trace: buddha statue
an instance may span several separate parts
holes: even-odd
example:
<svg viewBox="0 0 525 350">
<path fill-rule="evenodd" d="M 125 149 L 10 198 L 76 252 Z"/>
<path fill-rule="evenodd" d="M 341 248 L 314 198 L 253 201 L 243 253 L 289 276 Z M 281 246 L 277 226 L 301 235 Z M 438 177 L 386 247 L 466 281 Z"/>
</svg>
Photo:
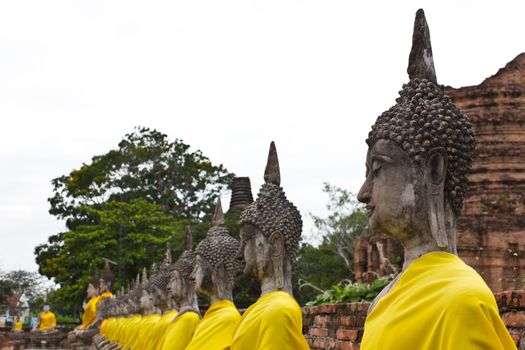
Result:
<svg viewBox="0 0 525 350">
<path fill-rule="evenodd" d="M 161 318 L 160 314 L 155 311 L 154 295 L 150 282 L 147 277 L 147 272 L 144 268 L 141 288 L 140 303 L 140 310 L 142 317 L 139 323 L 136 324 L 135 334 L 132 338 L 129 348 L 132 349 L 142 349 L 146 350 L 153 349 L 153 344 L 155 339 L 152 338 L 152 332 L 156 324 Z"/>
<path fill-rule="evenodd" d="M 434 67 L 429 30 L 423 10 L 418 10 L 416 16 L 408 70 L 409 82 L 403 86 L 395 105 L 378 117 L 367 138 L 366 179 L 358 194 L 358 200 L 366 205 L 369 226 L 371 230 L 389 235 L 399 240 L 403 244 L 405 261 L 401 272 L 378 296 L 371 306 L 365 324 L 361 350 L 419 349 L 516 349 L 500 317 L 494 296 L 481 277 L 456 255 L 455 221 L 460 212 L 467 189 L 467 180 L 474 149 L 474 134 L 470 121 L 453 103 L 438 84 Z"/>
<path fill-rule="evenodd" d="M 147 282 L 147 275 L 143 272 L 142 279 L 140 273 L 136 280 L 135 286 L 126 299 L 126 301 L 123 312 L 123 325 L 119 337 L 118 342 L 122 349 L 132 349 L 142 324 L 144 317 L 142 313 L 146 311 L 149 306 L 149 302 L 145 302 L 146 298 L 143 298 L 144 292 L 144 288 Z"/>
<path fill-rule="evenodd" d="M 149 337 L 147 349 L 160 349 L 162 339 L 167 327 L 174 319 L 178 313 L 175 309 L 171 298 L 168 292 L 168 285 L 170 281 L 172 257 L 170 244 L 166 244 L 166 250 L 163 263 L 161 265 L 158 269 L 151 269 L 154 271 L 151 277 L 149 287 L 148 289 L 153 297 L 153 303 L 161 315 L 159 320 L 154 324 L 149 332 Z"/>
<path fill-rule="evenodd" d="M 302 313 L 299 305 L 292 296 L 292 264 L 297 253 L 302 229 L 302 220 L 299 211 L 286 197 L 280 185 L 280 175 L 278 159 L 275 145 L 272 141 L 270 148 L 263 184 L 255 202 L 249 205 L 240 216 L 240 252 L 245 260 L 244 273 L 259 280 L 261 284 L 261 297 L 245 311 L 234 334 L 230 350 L 261 349 L 301 350 L 309 348 L 302 333 Z"/>
<path fill-rule="evenodd" d="M 98 331 L 98 325 L 95 323 L 97 314 L 97 306 L 100 300 L 99 292 L 100 288 L 100 280 L 101 282 L 100 274 L 96 273 L 88 284 L 86 291 L 86 299 L 87 301 L 84 306 L 84 311 L 82 317 L 82 323 L 73 330 L 68 333 L 67 339 L 69 346 L 75 349 L 81 348 L 87 346 L 91 343 L 91 339 Z"/>
<path fill-rule="evenodd" d="M 109 350 L 119 349 L 123 348 L 123 339 L 125 338 L 126 332 L 130 322 L 130 311 L 131 307 L 129 302 L 131 291 L 121 296 L 117 301 L 116 299 L 109 307 L 108 313 L 109 319 L 103 330 L 101 329 L 104 339 L 98 343 L 97 347 L 98 349 Z M 134 302 L 132 307 L 135 307 Z"/>
<path fill-rule="evenodd" d="M 49 334 L 57 332 L 56 327 L 56 317 L 54 313 L 50 309 L 50 305 L 46 302 L 43 306 L 42 311 L 39 315 L 38 324 L 36 328 L 35 333 L 42 335 Z"/>
<path fill-rule="evenodd" d="M 100 294 L 99 301 L 109 297 L 112 297 L 111 289 L 114 282 L 114 275 L 111 270 L 109 264 L 109 260 L 107 259 L 103 259 L 105 260 L 105 264 L 103 272 L 101 273 L 100 280 L 100 286 L 99 290 Z"/>
<path fill-rule="evenodd" d="M 240 245 L 238 241 L 230 235 L 228 230 L 224 226 L 224 217 L 221 202 L 219 197 L 216 207 L 212 227 L 207 233 L 207 237 L 198 244 L 195 250 L 196 259 L 192 275 L 195 282 L 195 291 L 210 298 L 210 306 L 197 326 L 193 338 L 185 350 L 197 350 L 201 349 L 216 350 L 229 349 L 234 332 L 240 320 L 240 315 L 233 302 L 232 293 L 234 285 L 234 280 L 238 267 L 237 255 Z"/>
<path fill-rule="evenodd" d="M 105 350 L 124 349 L 130 349 L 133 342 L 139 329 L 139 325 L 142 320 L 141 308 L 146 306 L 141 304 L 143 283 L 145 285 L 147 276 L 141 280 L 140 274 L 138 274 L 133 287 L 129 292 L 120 297 L 111 304 L 112 306 L 111 310 L 108 314 L 109 318 L 108 322 L 104 324 L 104 329 L 103 334 L 105 339 L 102 341 L 98 341 L 98 348 Z"/>
<path fill-rule="evenodd" d="M 171 297 L 179 307 L 179 313 L 167 327 L 161 341 L 160 349 L 165 350 L 184 350 L 192 338 L 196 326 L 200 319 L 200 316 L 194 282 L 191 276 L 195 263 L 195 255 L 193 248 L 191 232 L 188 227 L 186 230 L 185 249 L 175 264 L 172 266 L 168 288 Z"/>
</svg>

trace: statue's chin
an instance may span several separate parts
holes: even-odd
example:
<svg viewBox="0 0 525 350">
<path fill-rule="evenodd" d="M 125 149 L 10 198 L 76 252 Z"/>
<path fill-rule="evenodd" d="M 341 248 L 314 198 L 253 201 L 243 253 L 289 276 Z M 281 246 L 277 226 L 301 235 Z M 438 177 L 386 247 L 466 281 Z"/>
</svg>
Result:
<svg viewBox="0 0 525 350">
<path fill-rule="evenodd" d="M 246 264 L 243 270 L 244 275 L 251 277 L 253 277 L 257 278 L 257 273 L 255 272 L 253 267 Z"/>
</svg>

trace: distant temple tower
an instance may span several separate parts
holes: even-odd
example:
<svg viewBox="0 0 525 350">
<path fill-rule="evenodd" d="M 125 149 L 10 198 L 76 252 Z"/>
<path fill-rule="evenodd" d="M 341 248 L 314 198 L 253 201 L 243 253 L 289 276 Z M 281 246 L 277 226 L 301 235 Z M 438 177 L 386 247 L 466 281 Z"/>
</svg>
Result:
<svg viewBox="0 0 525 350">
<path fill-rule="evenodd" d="M 251 188 L 251 183 L 249 177 L 235 177 L 232 182 L 231 189 L 232 190 L 230 204 L 228 212 L 236 211 L 239 212 L 241 211 L 253 202 L 253 198 Z"/>
<path fill-rule="evenodd" d="M 456 89 L 447 87 L 446 91 L 456 105 L 470 118 L 476 133 L 476 152 L 469 180 L 469 190 L 466 196 L 462 213 L 457 222 L 457 244 L 459 256 L 480 273 L 494 292 L 512 289 L 523 289 L 525 285 L 525 53 L 522 53 L 495 74 L 478 85 Z"/>
</svg>

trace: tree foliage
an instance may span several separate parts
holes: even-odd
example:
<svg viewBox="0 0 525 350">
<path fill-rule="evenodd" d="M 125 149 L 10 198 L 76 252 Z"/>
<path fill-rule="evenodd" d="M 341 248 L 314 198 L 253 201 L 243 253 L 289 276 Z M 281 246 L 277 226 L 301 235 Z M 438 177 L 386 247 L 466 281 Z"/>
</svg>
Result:
<svg viewBox="0 0 525 350">
<path fill-rule="evenodd" d="M 329 214 L 325 217 L 312 215 L 316 234 L 323 239 L 317 247 L 303 241 L 295 263 L 294 272 L 294 293 L 300 304 L 304 305 L 307 301 L 315 299 L 319 293 L 329 289 L 344 280 L 353 279 L 353 257 L 355 242 L 360 236 L 369 234 L 366 214 L 351 192 L 329 184 L 325 182 L 323 190 L 328 196 L 328 201 L 326 207 Z"/>
<path fill-rule="evenodd" d="M 328 242 L 324 242 L 316 247 L 308 243 L 303 243 L 298 253 L 293 272 L 294 295 L 300 304 L 303 305 L 307 302 L 314 299 L 319 292 L 349 277 L 349 272 L 343 261 L 339 255 L 335 253 L 333 247 Z"/>
<path fill-rule="evenodd" d="M 366 235 L 372 233 L 368 230 L 367 223 L 367 217 L 366 213 L 356 200 L 354 194 L 347 190 L 325 183 L 323 190 L 328 196 L 328 202 L 326 206 L 329 213 L 327 217 L 320 217 L 313 215 L 314 224 L 319 233 L 323 238 L 323 243 L 330 249 L 331 249 L 341 258 L 349 272 L 352 272 L 353 255 L 356 241 L 360 236 Z"/>
<path fill-rule="evenodd" d="M 177 139 L 171 143 L 166 135 L 155 130 L 139 127 L 132 133 L 126 135 L 115 150 L 111 150 L 105 154 L 93 157 L 91 163 L 82 165 L 79 169 L 74 169 L 70 174 L 61 176 L 52 180 L 54 195 L 48 199 L 51 206 L 50 213 L 60 219 L 65 219 L 68 228 L 73 229 L 78 225 L 94 222 L 85 208 L 100 206 L 109 201 L 117 201 L 128 202 L 134 199 L 144 199 L 160 206 L 165 213 L 180 218 L 192 219 L 201 218 L 212 211 L 215 198 L 230 183 L 232 176 L 222 165 L 213 165 L 210 160 L 199 151 L 189 151 L 190 146 Z"/>
<path fill-rule="evenodd" d="M 153 262 L 160 262 L 164 256 L 165 244 L 170 241 L 176 258 L 181 249 L 185 226 L 190 224 L 197 242 L 204 236 L 209 225 L 202 224 L 208 220 L 220 191 L 228 186 L 233 176 L 221 165 L 215 165 L 199 151 L 192 152 L 180 139 L 170 142 L 165 134 L 145 128 L 137 128 L 133 133 L 125 135 L 117 148 L 102 155 L 93 157 L 90 163 L 52 180 L 53 194 L 49 199 L 51 214 L 65 221 L 67 230 L 50 236 L 47 242 L 36 247 L 35 252 L 40 273 L 54 279 L 61 287 L 53 293 L 53 298 L 63 309 L 64 314 L 78 311 L 85 295 L 85 289 L 93 274 L 103 268 L 103 257 L 114 261 L 117 265 L 113 269 L 117 280 L 115 289 L 130 282 L 143 267 L 150 267 Z"/>
<path fill-rule="evenodd" d="M 394 278 L 393 274 L 388 276 L 379 278 L 370 283 L 353 283 L 350 281 L 343 281 L 320 293 L 311 301 L 306 303 L 307 306 L 314 306 L 329 303 L 331 304 L 336 303 L 348 303 L 364 301 L 373 301 L 385 286 L 386 287 Z"/>
</svg>

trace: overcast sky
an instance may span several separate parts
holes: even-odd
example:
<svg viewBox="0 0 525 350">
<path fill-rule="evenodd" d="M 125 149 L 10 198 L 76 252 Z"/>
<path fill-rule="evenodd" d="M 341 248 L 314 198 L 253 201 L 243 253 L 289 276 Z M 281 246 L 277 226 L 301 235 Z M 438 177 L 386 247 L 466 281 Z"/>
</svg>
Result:
<svg viewBox="0 0 525 350">
<path fill-rule="evenodd" d="M 312 225 L 307 212 L 323 215 L 326 198 L 321 190 L 324 180 L 356 192 L 364 176 L 365 138 L 377 115 L 392 105 L 402 84 L 407 81 L 406 71 L 415 11 L 424 7 L 430 27 L 438 82 L 456 87 L 478 84 L 525 50 L 525 1 L 366 1 L 250 0 L 132 1 L 75 1 L 17 0 L 0 2 L 0 241 L 0 270 L 37 269 L 33 253 L 35 245 L 46 241 L 47 237 L 64 229 L 64 224 L 48 214 L 47 198 L 51 195 L 51 179 L 64 174 L 116 146 L 123 135 L 138 125 L 155 128 L 200 150 L 215 163 L 221 163 L 239 176 L 251 176 L 254 196 L 261 185 L 269 143 L 275 140 L 280 158 L 282 184 L 288 196 L 300 209 L 305 219 L 305 235 L 311 235 Z M 222 200 L 227 206 L 230 197 L 226 192 Z"/>
</svg>

